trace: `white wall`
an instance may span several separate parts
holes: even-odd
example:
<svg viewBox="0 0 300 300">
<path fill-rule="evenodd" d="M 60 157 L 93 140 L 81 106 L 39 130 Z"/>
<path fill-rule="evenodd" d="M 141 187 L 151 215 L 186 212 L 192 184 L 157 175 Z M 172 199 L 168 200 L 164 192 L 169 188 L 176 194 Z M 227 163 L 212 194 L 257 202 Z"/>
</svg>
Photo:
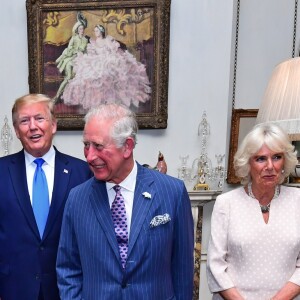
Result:
<svg viewBox="0 0 300 300">
<path fill-rule="evenodd" d="M 200 154 L 200 140 L 197 134 L 198 127 L 203 111 L 206 110 L 211 129 L 211 136 L 208 142 L 208 152 L 213 161 L 215 154 L 227 153 L 231 110 L 233 59 L 235 42 L 236 0 L 172 0 L 171 13 L 169 87 L 168 113 L 169 111 L 168 128 L 161 130 L 140 130 L 135 155 L 139 162 L 154 165 L 157 160 L 158 150 L 162 151 L 168 164 L 168 174 L 175 176 L 180 163 L 179 156 L 190 154 L 190 163 Z M 293 12 L 294 0 L 241 0 L 240 25 L 236 96 L 236 108 L 258 108 L 268 79 L 275 64 L 291 56 L 292 46 Z M 26 15 L 25 0 L 1 0 L 3 45 L 0 49 L 0 80 L 1 94 L 0 125 L 2 127 L 4 116 L 8 116 L 11 125 L 11 107 L 16 98 L 28 92 L 28 64 Z M 83 159 L 81 132 L 77 131 L 65 132 L 61 131 L 56 134 L 55 145 L 62 151 Z M 214 204 L 210 204 L 204 208 L 203 253 L 205 253 L 210 229 L 210 214 Z M 200 298 L 205 300 L 210 298 L 205 281 L 205 268 L 202 268 Z M 20 144 L 15 138 L 10 148 L 11 154 L 21 149 Z M 0 148 L 0 156 L 4 148 Z"/>
<path fill-rule="evenodd" d="M 275 66 L 282 61 L 292 57 L 294 14 L 295 0 L 240 0 L 240 21 L 239 32 L 238 55 L 236 101 L 235 108 L 259 108 L 268 81 Z"/>
<path fill-rule="evenodd" d="M 211 158 L 216 154 L 228 152 L 227 142 L 229 137 L 230 115 L 232 90 L 231 85 L 235 31 L 235 0 L 226 1 L 218 0 L 172 0 L 171 10 L 170 57 L 169 79 L 168 128 L 160 130 L 140 130 L 138 144 L 136 148 L 136 159 L 142 163 L 156 164 L 159 149 L 165 155 L 170 175 L 177 176 L 177 169 L 180 163 L 179 156 L 189 154 L 190 162 L 200 153 L 200 139 L 196 133 L 203 111 L 206 110 L 211 129 L 211 136 L 208 142 L 208 151 Z M 269 77 L 274 66 L 284 59 L 291 57 L 294 0 L 241 0 L 240 15 L 238 59 L 236 94 L 236 108 L 258 108 Z M 1 47 L 0 74 L 1 96 L 0 127 L 6 114 L 11 122 L 10 112 L 14 99 L 28 92 L 28 79 L 27 36 L 25 0 L 2 1 L 2 31 L 6 35 L 5 44 Z M 55 143 L 60 150 L 82 158 L 81 131 L 66 132 L 60 131 L 55 138 Z M 16 138 L 10 148 L 11 154 L 22 148 Z"/>
<path fill-rule="evenodd" d="M 227 133 L 227 112 L 229 89 L 229 79 L 231 36 L 231 22 L 232 6 L 222 1 L 173 0 L 171 7 L 170 62 L 168 111 L 169 116 L 167 129 L 157 130 L 140 130 L 135 155 L 136 159 L 140 162 L 155 165 L 159 149 L 163 153 L 168 164 L 168 173 L 177 177 L 177 169 L 180 164 L 179 156 L 189 154 L 191 162 L 200 152 L 200 141 L 197 132 L 203 111 L 206 110 L 211 127 L 212 136 L 208 143 L 214 157 L 215 153 L 225 153 Z M 1 75 L 0 73 L 1 94 L 0 127 L 3 123 L 4 115 L 7 115 L 11 125 L 11 106 L 16 98 L 28 92 L 28 72 L 26 15 L 25 0 L 2 1 L 3 20 L 2 31 L 6 33 L 5 46 L 1 47 L 0 52 L 2 59 L 0 63 Z M 54 143 L 62 151 L 84 159 L 80 131 L 65 132 L 61 131 L 56 134 Z M 10 148 L 11 154 L 21 149 L 20 143 L 15 139 Z M 216 39 L 219 34 L 222 38 Z"/>
</svg>

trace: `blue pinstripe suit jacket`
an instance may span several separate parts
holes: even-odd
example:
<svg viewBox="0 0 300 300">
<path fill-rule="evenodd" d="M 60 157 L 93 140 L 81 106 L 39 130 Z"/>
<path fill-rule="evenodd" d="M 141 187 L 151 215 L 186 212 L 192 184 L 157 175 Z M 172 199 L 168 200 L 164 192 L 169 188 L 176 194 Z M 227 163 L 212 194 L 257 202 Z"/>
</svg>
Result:
<svg viewBox="0 0 300 300">
<path fill-rule="evenodd" d="M 109 300 L 116 300 L 120 299 L 129 300 L 143 300 L 192 299 L 193 283 L 193 222 L 189 197 L 183 182 L 177 179 L 143 167 L 138 164 L 138 171 L 133 206 L 127 262 L 125 270 L 123 270 L 120 262 L 118 246 L 114 231 L 105 182 L 98 181 L 94 178 L 71 190 L 65 209 L 57 261 L 58 284 L 62 300 Z M 151 228 L 150 223 L 154 216 L 168 214 L 172 220 L 167 223 Z M 143 192 L 151 193 L 151 199 L 144 197 Z"/>
</svg>

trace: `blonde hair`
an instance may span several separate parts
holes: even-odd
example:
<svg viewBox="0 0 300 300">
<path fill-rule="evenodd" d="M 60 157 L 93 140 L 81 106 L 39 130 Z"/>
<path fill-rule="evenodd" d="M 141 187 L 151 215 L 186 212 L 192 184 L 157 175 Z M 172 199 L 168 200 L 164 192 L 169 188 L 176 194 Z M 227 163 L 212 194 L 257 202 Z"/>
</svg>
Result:
<svg viewBox="0 0 300 300">
<path fill-rule="evenodd" d="M 55 120 L 54 111 L 54 104 L 51 98 L 46 95 L 42 94 L 27 94 L 15 100 L 14 104 L 12 108 L 12 115 L 13 125 L 15 126 L 16 124 L 18 112 L 19 108 L 26 104 L 42 103 L 46 103 L 49 109 L 49 116 L 51 120 Z"/>
<path fill-rule="evenodd" d="M 297 152 L 294 147 L 289 140 L 288 135 L 277 125 L 269 123 L 263 123 L 255 126 L 245 137 L 236 153 L 234 157 L 234 167 L 236 176 L 241 177 L 241 183 L 244 185 L 248 184 L 251 180 L 250 171 L 250 166 L 249 162 L 251 157 L 255 155 L 260 149 L 265 144 L 271 151 L 278 152 L 282 152 L 284 155 L 284 165 L 283 169 L 284 171 L 280 178 L 279 183 L 282 183 L 285 179 L 294 169 L 298 161 L 297 158 Z"/>
</svg>

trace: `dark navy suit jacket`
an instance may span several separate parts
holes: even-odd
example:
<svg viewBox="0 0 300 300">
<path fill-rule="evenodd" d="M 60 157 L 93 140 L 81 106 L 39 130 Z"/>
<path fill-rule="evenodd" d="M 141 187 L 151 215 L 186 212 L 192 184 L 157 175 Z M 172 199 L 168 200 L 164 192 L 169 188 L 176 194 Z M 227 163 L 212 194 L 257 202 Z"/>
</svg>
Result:
<svg viewBox="0 0 300 300">
<path fill-rule="evenodd" d="M 65 209 L 57 261 L 58 283 L 62 300 L 156 300 L 176 299 L 181 300 L 191 300 L 193 291 L 193 222 L 189 197 L 183 182 L 177 179 L 143 167 L 138 165 L 137 181 L 135 189 L 126 268 L 123 270 L 120 260 L 118 246 L 113 225 L 105 182 L 98 181 L 94 178 L 71 190 Z M 153 227 L 149 226 L 154 217 L 168 214 L 167 221 Z"/>
<path fill-rule="evenodd" d="M 50 209 L 43 239 L 41 240 L 35 220 L 29 195 L 27 184 L 24 152 L 23 150 L 15 154 L 0 158 L 0 255 L 0 298 L 3 300 L 34 300 L 38 299 L 39 289 L 42 288 L 45 296 L 45 300 L 59 300 L 55 268 L 63 211 L 70 189 L 90 178 L 92 174 L 91 173 L 86 162 L 70 156 L 63 154 L 56 150 L 54 184 Z"/>
</svg>

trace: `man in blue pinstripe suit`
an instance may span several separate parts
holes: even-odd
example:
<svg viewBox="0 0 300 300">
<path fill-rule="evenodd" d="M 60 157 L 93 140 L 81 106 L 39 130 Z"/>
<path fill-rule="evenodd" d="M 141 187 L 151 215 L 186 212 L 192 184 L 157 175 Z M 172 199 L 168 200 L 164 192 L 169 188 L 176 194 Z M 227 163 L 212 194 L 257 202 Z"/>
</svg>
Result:
<svg viewBox="0 0 300 300">
<path fill-rule="evenodd" d="M 93 178 L 71 190 L 65 209 L 57 260 L 58 283 L 61 300 L 119 300 L 143 300 L 192 299 L 193 283 L 193 224 L 189 197 L 183 182 L 177 179 L 143 167 L 133 160 L 133 152 L 136 142 L 137 124 L 135 116 L 128 108 L 115 104 L 107 104 L 91 109 L 85 118 L 85 125 L 83 137 L 85 157 L 94 174 Z M 116 195 L 114 188 L 115 184 L 121 187 L 121 194 L 125 204 L 128 241 L 126 245 L 126 262 L 122 265 L 118 242 L 111 212 L 112 204 Z"/>
</svg>

